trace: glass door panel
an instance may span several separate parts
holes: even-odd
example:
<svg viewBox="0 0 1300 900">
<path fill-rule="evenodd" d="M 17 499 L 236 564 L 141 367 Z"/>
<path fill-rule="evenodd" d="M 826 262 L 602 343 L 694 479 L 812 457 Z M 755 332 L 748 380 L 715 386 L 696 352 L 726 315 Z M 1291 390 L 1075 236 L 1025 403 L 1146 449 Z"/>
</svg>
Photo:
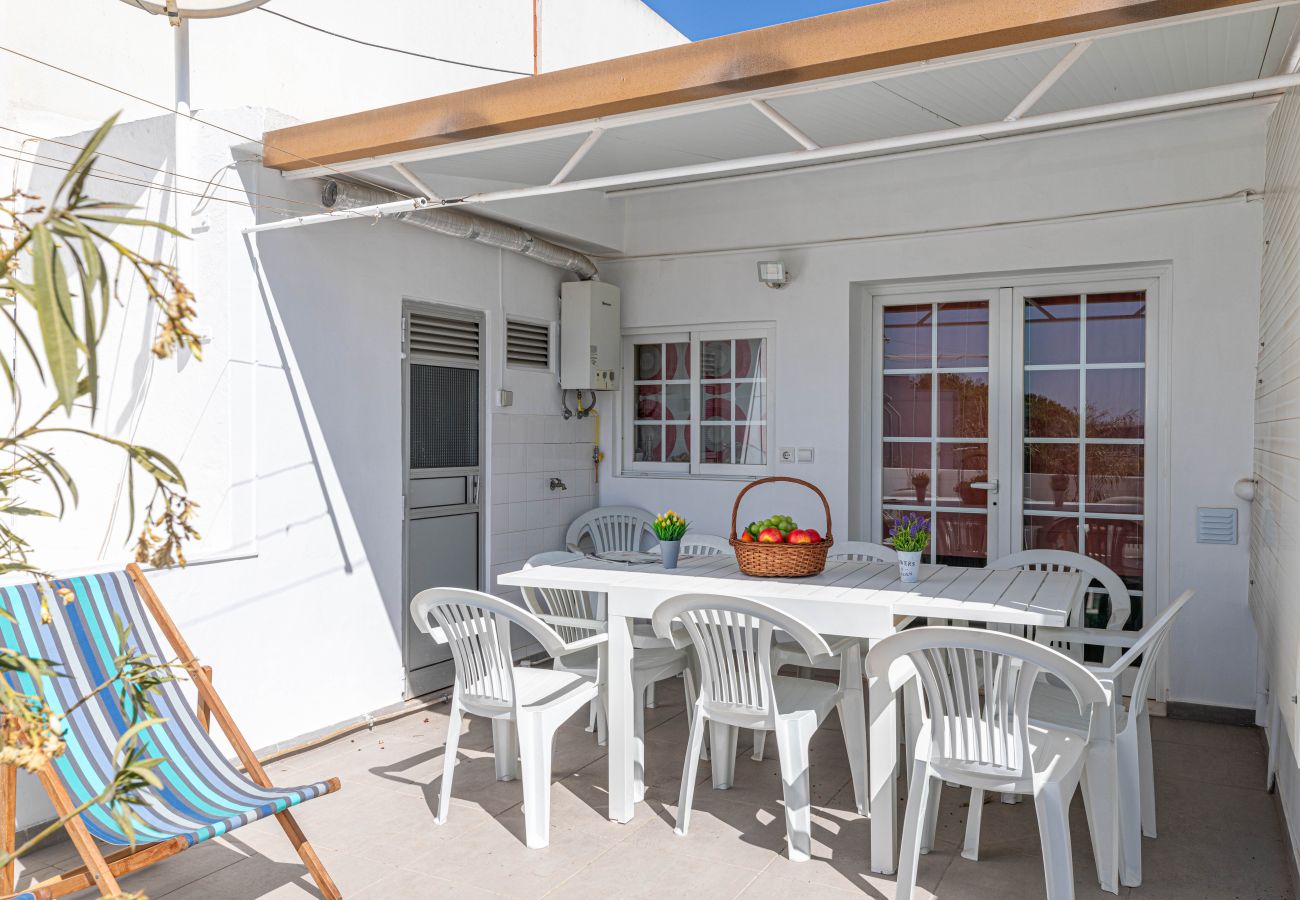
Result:
<svg viewBox="0 0 1300 900">
<path fill-rule="evenodd" d="M 1146 424 L 1146 291 L 1080 292 L 1075 293 L 1020 291 L 1018 295 L 1023 323 L 1022 416 L 1021 529 L 1024 549 L 1057 549 L 1083 553 L 1099 560 L 1120 575 L 1133 594 L 1134 607 L 1130 622 L 1140 622 L 1144 563 Z M 1109 603 L 1103 591 L 1092 592 L 1086 610 L 1086 625 L 1104 628 L 1109 618 Z"/>
<path fill-rule="evenodd" d="M 876 382 L 879 417 L 879 491 L 882 533 L 887 533 L 893 519 L 908 511 L 922 512 L 932 521 L 933 536 L 926 561 L 973 566 L 985 565 L 989 555 L 989 518 L 991 506 L 990 451 L 991 404 L 990 399 L 991 302 L 987 297 L 978 299 L 937 298 L 923 302 L 886 303 L 880 307 L 881 352 Z"/>
</svg>

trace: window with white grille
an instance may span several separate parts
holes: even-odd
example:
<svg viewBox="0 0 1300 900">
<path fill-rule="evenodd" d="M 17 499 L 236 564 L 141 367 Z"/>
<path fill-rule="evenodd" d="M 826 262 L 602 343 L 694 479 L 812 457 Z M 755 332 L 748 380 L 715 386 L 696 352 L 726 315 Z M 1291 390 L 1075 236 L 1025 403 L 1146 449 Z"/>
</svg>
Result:
<svg viewBox="0 0 1300 900">
<path fill-rule="evenodd" d="M 699 475 L 757 475 L 766 473 L 770 460 L 768 443 L 771 421 L 771 404 L 768 389 L 772 335 L 770 329 L 720 326 L 703 331 L 641 333 L 624 337 L 625 397 L 622 470 L 628 472 Z"/>
<path fill-rule="evenodd" d="M 510 318 L 506 324 L 506 361 L 508 366 L 522 368 L 546 370 L 551 367 L 550 323 Z"/>
</svg>

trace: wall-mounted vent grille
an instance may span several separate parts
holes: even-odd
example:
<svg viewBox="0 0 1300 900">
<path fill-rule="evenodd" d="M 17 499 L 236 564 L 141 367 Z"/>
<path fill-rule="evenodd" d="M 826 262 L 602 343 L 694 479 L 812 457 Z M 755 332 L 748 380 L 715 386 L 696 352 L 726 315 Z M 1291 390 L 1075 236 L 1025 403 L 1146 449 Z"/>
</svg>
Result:
<svg viewBox="0 0 1300 900">
<path fill-rule="evenodd" d="M 408 350 L 413 353 L 421 353 L 472 361 L 480 360 L 480 325 L 478 321 L 418 312 L 408 312 Z"/>
<path fill-rule="evenodd" d="M 550 328 L 548 324 L 520 320 L 508 319 L 506 330 L 506 360 L 508 365 L 527 368 L 546 369 L 550 368 Z"/>
<path fill-rule="evenodd" d="M 1238 540 L 1237 510 L 1233 508 L 1202 508 L 1197 510 L 1197 542 L 1203 544 L 1236 544 Z"/>
</svg>

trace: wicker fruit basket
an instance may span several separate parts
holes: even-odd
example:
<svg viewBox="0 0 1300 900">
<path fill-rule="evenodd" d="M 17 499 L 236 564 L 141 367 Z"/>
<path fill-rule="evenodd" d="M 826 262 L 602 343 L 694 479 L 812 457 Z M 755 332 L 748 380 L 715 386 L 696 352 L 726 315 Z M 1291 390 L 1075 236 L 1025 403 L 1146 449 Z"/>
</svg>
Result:
<svg viewBox="0 0 1300 900">
<path fill-rule="evenodd" d="M 818 574 L 824 570 L 828 551 L 833 543 L 831 514 L 827 500 L 822 491 L 809 482 L 787 476 L 772 476 L 756 480 L 744 486 L 738 494 L 733 505 L 729 542 L 735 553 L 740 570 L 745 574 L 760 577 L 804 577 Z M 826 523 L 824 539 L 819 542 L 803 544 L 747 542 L 737 539 L 737 517 L 742 499 L 747 492 L 760 485 L 776 482 L 788 482 L 803 486 L 816 494 L 823 505 Z"/>
</svg>

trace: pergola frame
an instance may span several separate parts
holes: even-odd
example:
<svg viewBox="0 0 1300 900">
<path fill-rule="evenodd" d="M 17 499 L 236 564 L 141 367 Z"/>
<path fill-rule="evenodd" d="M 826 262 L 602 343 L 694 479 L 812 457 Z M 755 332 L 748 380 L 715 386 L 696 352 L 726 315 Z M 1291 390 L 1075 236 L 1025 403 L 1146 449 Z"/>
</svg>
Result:
<svg viewBox="0 0 1300 900">
<path fill-rule="evenodd" d="M 1300 0 L 1260 0 L 1228 6 L 1218 6 L 1171 18 L 1158 18 L 1073 36 L 1029 42 L 934 60 L 923 60 L 892 67 L 711 98 L 448 143 L 406 151 L 284 171 L 289 179 L 311 178 L 390 167 L 431 205 L 480 204 L 588 190 L 616 190 L 705 177 L 790 169 L 929 148 L 1162 112 L 1195 105 L 1236 100 L 1282 91 L 1300 85 L 1300 73 L 1291 72 L 1294 36 L 1277 74 L 1257 79 L 1032 116 L 1033 108 L 1074 64 L 1100 41 L 1135 32 L 1296 5 Z M 1039 52 L 1054 47 L 1070 48 L 1000 121 L 822 147 L 770 104 L 775 99 L 854 85 L 882 82 L 920 72 Z M 569 177 L 606 132 L 634 125 L 742 106 L 752 106 L 799 147 L 788 151 L 573 180 Z M 447 158 L 582 134 L 584 139 L 547 183 L 479 192 L 459 197 L 442 197 L 406 163 Z M 257 229 L 341 218 L 341 212 L 261 226 Z M 388 205 L 349 210 L 347 216 L 385 214 L 396 207 Z"/>
</svg>

